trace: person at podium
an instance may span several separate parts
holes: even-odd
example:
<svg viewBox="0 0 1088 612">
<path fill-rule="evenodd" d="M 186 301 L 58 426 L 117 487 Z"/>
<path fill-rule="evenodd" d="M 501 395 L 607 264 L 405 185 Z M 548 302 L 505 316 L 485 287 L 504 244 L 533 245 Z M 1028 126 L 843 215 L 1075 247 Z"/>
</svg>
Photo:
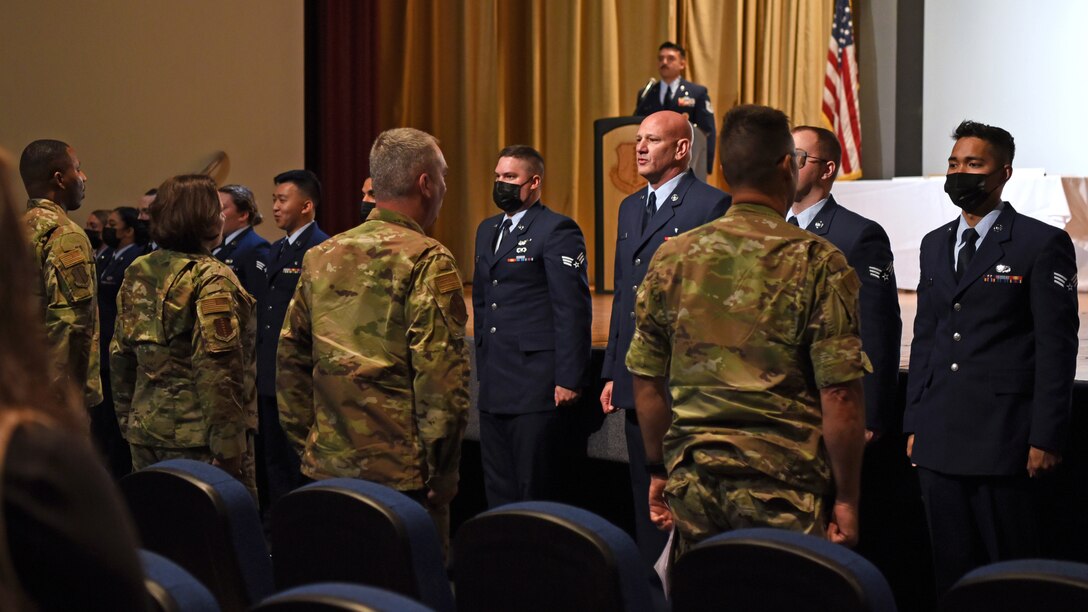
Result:
<svg viewBox="0 0 1088 612">
<path fill-rule="evenodd" d="M 686 50 L 678 44 L 667 41 L 660 45 L 658 53 L 658 68 L 660 80 L 652 79 L 639 91 L 634 115 L 645 117 L 662 110 L 671 110 L 685 115 L 687 119 L 706 134 L 706 162 L 708 175 L 713 171 L 716 135 L 716 128 L 713 107 L 706 87 L 686 80 L 681 76 L 686 67 Z"/>
</svg>

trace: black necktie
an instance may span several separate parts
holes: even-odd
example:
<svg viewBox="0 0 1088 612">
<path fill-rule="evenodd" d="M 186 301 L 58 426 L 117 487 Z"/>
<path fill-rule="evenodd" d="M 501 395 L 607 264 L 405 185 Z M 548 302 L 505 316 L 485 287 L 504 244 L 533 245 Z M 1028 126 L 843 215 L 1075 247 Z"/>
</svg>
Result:
<svg viewBox="0 0 1088 612">
<path fill-rule="evenodd" d="M 643 219 L 642 226 L 642 232 L 645 232 L 651 218 L 653 217 L 657 210 L 656 203 L 656 192 L 651 192 L 648 198 L 646 209 Z"/>
<path fill-rule="evenodd" d="M 511 220 L 507 218 L 503 222 L 501 226 L 495 236 L 494 241 L 493 252 L 497 253 L 500 244 L 503 237 L 509 230 L 512 224 Z"/>
<path fill-rule="evenodd" d="M 672 88 L 668 85 L 666 85 L 666 89 L 665 98 L 663 106 L 666 110 L 667 109 L 671 108 L 673 104 L 674 94 Z"/>
<path fill-rule="evenodd" d="M 788 217 L 787 222 L 795 226 L 799 227 L 799 224 L 796 217 L 792 217 Z"/>
<path fill-rule="evenodd" d="M 976 251 L 976 242 L 980 236 L 974 228 L 967 228 L 962 235 L 962 240 L 963 244 L 958 257 L 955 272 L 956 279 L 960 280 L 974 255 Z"/>
<path fill-rule="evenodd" d="M 275 259 L 277 266 L 284 261 L 290 252 L 290 247 L 291 245 L 289 241 L 285 239 L 280 245 L 280 250 Z"/>
</svg>

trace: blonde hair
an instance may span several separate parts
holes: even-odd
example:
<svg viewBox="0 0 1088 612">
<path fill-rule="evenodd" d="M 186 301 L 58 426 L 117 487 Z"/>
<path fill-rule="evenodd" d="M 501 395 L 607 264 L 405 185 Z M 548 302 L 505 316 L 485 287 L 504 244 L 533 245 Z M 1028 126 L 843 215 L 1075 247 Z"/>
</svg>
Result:
<svg viewBox="0 0 1088 612">
<path fill-rule="evenodd" d="M 371 148 L 370 159 L 370 170 L 376 200 L 385 200 L 409 196 L 413 193 L 417 178 L 423 173 L 438 172 L 438 140 L 428 133 L 412 128 L 396 128 L 381 132 Z"/>
</svg>

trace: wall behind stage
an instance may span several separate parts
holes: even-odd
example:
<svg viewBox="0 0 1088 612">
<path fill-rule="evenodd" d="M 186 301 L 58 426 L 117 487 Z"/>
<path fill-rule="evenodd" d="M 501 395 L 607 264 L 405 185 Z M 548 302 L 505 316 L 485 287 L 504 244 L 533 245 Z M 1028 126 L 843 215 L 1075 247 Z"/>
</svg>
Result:
<svg viewBox="0 0 1088 612">
<path fill-rule="evenodd" d="M 4 37 L 0 45 L 0 144 L 17 157 L 28 142 L 38 138 L 57 138 L 73 144 L 89 180 L 83 207 L 73 215 L 81 224 L 90 210 L 134 204 L 140 195 L 171 175 L 201 170 L 218 150 L 226 151 L 232 164 L 227 180 L 253 187 L 266 221 L 257 229 L 267 237 L 279 237 L 271 218 L 272 177 L 280 171 L 304 165 L 303 60 L 303 3 L 292 0 L 170 1 L 91 0 L 80 2 L 37 0 L 5 3 Z"/>
<path fill-rule="evenodd" d="M 1088 96 L 1088 82 L 1083 71 L 1088 47 L 1083 31 L 1088 19 L 1088 4 L 1082 0 L 1049 0 L 1045 2 L 1025 2 L 1021 0 L 930 0 L 925 3 L 923 129 L 923 172 L 944 174 L 952 143 L 949 136 L 959 122 L 967 118 L 1003 127 L 1011 132 L 1017 144 L 1015 167 L 1045 168 L 1049 174 L 1088 176 L 1088 157 L 1082 136 L 1088 133 L 1088 118 L 1084 103 Z"/>
</svg>

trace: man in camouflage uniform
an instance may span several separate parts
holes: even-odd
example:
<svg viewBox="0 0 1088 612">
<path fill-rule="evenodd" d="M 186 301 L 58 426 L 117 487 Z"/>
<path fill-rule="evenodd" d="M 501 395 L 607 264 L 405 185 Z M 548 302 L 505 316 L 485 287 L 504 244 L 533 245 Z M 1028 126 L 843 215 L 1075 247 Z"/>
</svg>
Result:
<svg viewBox="0 0 1088 612">
<path fill-rule="evenodd" d="M 153 236 L 162 248 L 134 261 L 127 270 L 118 298 L 119 313 L 110 352 L 111 378 L 116 412 L 121 431 L 130 444 L 134 471 L 165 459 L 186 458 L 216 465 L 239 479 L 256 499 L 252 433 L 256 431 L 255 338 L 254 301 L 231 270 L 207 251 L 220 241 L 217 236 L 197 250 L 179 243 L 170 219 L 163 220 L 162 208 L 174 205 L 175 179 L 169 180 L 152 206 Z M 202 176 L 216 218 L 221 223 L 218 198 L 212 180 Z"/>
<path fill-rule="evenodd" d="M 301 456 L 303 475 L 316 479 L 339 477 L 363 478 L 395 488 L 425 504 L 434 519 L 444 542 L 448 540 L 448 504 L 457 492 L 460 449 L 469 404 L 467 351 L 464 337 L 467 318 L 460 279 L 453 256 L 443 245 L 423 233 L 436 220 L 445 192 L 446 163 L 434 137 L 415 129 L 402 128 L 383 132 L 374 143 L 370 161 L 377 203 L 366 222 L 311 249 L 304 258 L 301 277 L 282 329 L 277 354 L 277 384 L 280 421 L 286 434 Z"/>
<path fill-rule="evenodd" d="M 68 217 L 67 212 L 80 208 L 84 196 L 86 177 L 73 149 L 63 142 L 52 140 L 36 140 L 23 150 L 20 162 L 20 174 L 29 197 L 25 218 L 29 238 L 41 269 L 40 282 L 34 289 L 42 300 L 46 331 L 55 367 L 53 378 L 57 385 L 72 385 L 83 395 L 85 406 L 89 409 L 102 401 L 98 331 L 97 290 L 93 251 L 86 233 Z"/>
<path fill-rule="evenodd" d="M 733 192 L 733 204 L 724 217 L 670 240 L 658 249 L 636 299 L 636 332 L 625 362 L 635 377 L 635 398 L 650 473 L 650 516 L 661 528 L 678 527 L 677 556 L 708 536 L 734 529 L 767 525 L 818 535 L 849 545 L 856 543 L 860 469 L 865 434 L 861 379 L 871 368 L 858 335 L 858 278 L 840 251 L 824 240 L 785 222 L 785 210 L 793 203 L 798 168 L 787 118 L 779 110 L 741 105 L 726 116 L 721 138 L 722 165 Z M 828 510 L 824 497 L 834 494 L 834 506 Z"/>
</svg>

